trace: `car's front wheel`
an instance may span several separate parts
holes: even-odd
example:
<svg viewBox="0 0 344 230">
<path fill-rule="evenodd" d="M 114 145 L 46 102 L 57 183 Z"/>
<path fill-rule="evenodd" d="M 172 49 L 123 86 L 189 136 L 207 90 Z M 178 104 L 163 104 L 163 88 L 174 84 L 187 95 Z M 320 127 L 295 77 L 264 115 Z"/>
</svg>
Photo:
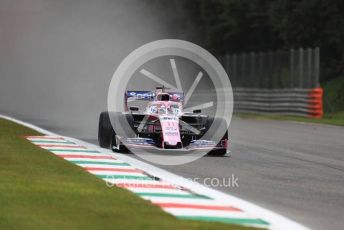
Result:
<svg viewBox="0 0 344 230">
<path fill-rule="evenodd" d="M 221 118 L 208 118 L 207 125 L 207 129 L 209 129 L 211 125 L 215 127 L 215 130 L 222 130 L 224 133 L 223 137 L 219 140 L 218 144 L 219 144 L 224 141 L 228 140 L 228 136 L 227 123 L 225 119 Z M 227 148 L 221 148 L 217 149 L 214 149 L 207 153 L 209 154 L 206 155 L 213 156 L 222 156 L 226 155 L 227 151 Z"/>
<path fill-rule="evenodd" d="M 115 152 L 123 153 L 127 153 L 130 151 L 122 144 L 121 144 L 117 138 L 115 131 L 113 131 L 111 136 L 110 149 Z"/>
<path fill-rule="evenodd" d="M 219 149 L 214 149 L 209 152 L 208 153 L 209 156 L 223 156 L 227 154 L 227 148 L 223 148 Z M 228 132 L 227 130 L 223 137 L 219 142 L 227 140 L 228 142 Z"/>
<path fill-rule="evenodd" d="M 113 129 L 110 120 L 109 113 L 107 112 L 102 112 L 99 117 L 98 136 L 98 140 L 100 147 L 105 148 L 109 148 L 110 146 L 111 141 L 111 137 Z"/>
</svg>

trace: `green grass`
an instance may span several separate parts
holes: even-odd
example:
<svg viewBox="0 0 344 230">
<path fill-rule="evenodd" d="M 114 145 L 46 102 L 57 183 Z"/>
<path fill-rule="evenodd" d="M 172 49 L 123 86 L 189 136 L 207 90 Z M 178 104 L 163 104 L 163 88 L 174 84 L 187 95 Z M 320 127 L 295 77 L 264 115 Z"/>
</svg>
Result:
<svg viewBox="0 0 344 230">
<path fill-rule="evenodd" d="M 344 111 L 340 112 L 325 114 L 323 118 L 319 119 L 320 118 L 312 118 L 297 116 L 277 115 L 260 114 L 248 113 L 237 113 L 234 115 L 244 119 L 266 119 L 281 120 L 285 120 L 302 122 L 319 123 L 324 124 L 335 125 L 344 126 Z"/>
<path fill-rule="evenodd" d="M 321 85 L 324 89 L 324 106 L 325 112 L 326 114 L 335 113 L 339 112 L 344 111 L 344 77 L 338 77 L 326 82 Z"/>
<path fill-rule="evenodd" d="M 35 135 L 39 133 L 0 118 L 0 229 L 133 229 L 249 229 L 240 226 L 217 223 L 182 220 L 178 220 L 174 217 L 165 213 L 158 208 L 145 201 L 128 191 L 118 188 L 108 188 L 103 181 L 80 168 L 44 150 L 39 148 L 20 136 L 25 135 Z"/>
</svg>

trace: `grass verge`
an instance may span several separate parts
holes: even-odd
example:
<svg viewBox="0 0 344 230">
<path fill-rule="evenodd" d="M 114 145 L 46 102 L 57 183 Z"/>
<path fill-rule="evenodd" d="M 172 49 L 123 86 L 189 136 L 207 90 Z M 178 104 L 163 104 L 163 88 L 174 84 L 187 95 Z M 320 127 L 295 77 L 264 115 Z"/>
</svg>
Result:
<svg viewBox="0 0 344 230">
<path fill-rule="evenodd" d="M 35 135 L 40 133 L 0 118 L 0 229 L 133 229 L 254 229 L 238 226 L 218 223 L 178 220 L 174 217 L 165 213 L 159 208 L 141 199 L 130 192 L 119 188 L 108 188 L 103 181 L 66 161 L 32 144 L 20 136 L 27 135 Z"/>
</svg>

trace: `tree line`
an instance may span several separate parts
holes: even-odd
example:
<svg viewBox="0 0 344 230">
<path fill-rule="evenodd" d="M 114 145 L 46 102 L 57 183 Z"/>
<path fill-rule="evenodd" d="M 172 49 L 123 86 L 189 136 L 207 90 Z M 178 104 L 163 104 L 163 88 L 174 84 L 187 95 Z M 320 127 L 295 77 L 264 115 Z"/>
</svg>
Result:
<svg viewBox="0 0 344 230">
<path fill-rule="evenodd" d="M 155 4 L 163 15 L 166 21 L 175 32 L 177 38 L 187 39 L 206 48 L 216 55 L 254 51 L 283 50 L 294 48 L 320 47 L 321 53 L 321 82 L 340 76 L 344 77 L 344 1 L 340 0 L 168 0 L 147 0 L 151 3 Z"/>
</svg>

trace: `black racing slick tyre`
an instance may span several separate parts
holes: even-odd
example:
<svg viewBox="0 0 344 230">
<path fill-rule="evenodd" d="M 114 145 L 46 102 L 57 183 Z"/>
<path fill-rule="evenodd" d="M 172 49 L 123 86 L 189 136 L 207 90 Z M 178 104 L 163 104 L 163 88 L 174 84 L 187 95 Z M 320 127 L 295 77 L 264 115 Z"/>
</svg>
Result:
<svg viewBox="0 0 344 230">
<path fill-rule="evenodd" d="M 112 126 L 111 121 L 110 119 L 115 120 L 121 123 L 121 124 L 125 124 L 125 122 L 129 122 L 129 126 L 133 127 L 133 123 L 134 123 L 133 119 L 131 115 L 124 115 L 120 113 L 116 113 L 102 112 L 100 115 L 99 119 L 98 136 L 98 140 L 100 147 L 107 148 L 108 148 L 116 152 L 127 152 L 128 150 L 125 146 L 120 143 L 117 143 L 118 141 L 116 134 Z"/>
<path fill-rule="evenodd" d="M 105 148 L 109 148 L 111 143 L 111 139 L 113 134 L 113 129 L 110 120 L 109 113 L 107 112 L 102 112 L 100 115 L 99 119 L 98 136 L 98 140 L 100 147 Z"/>
<path fill-rule="evenodd" d="M 110 148 L 113 152 L 124 153 L 129 153 L 128 147 L 127 149 L 122 143 L 118 142 L 115 131 L 113 131 L 111 137 Z"/>
<path fill-rule="evenodd" d="M 224 133 L 224 134 L 219 143 L 223 140 L 228 140 L 228 136 L 227 123 L 225 119 L 221 118 L 209 118 L 207 122 L 207 128 L 209 128 L 211 124 L 212 125 L 216 127 L 216 129 L 223 129 Z M 208 152 L 207 156 L 223 156 L 227 153 L 227 149 L 215 149 Z"/>
</svg>

